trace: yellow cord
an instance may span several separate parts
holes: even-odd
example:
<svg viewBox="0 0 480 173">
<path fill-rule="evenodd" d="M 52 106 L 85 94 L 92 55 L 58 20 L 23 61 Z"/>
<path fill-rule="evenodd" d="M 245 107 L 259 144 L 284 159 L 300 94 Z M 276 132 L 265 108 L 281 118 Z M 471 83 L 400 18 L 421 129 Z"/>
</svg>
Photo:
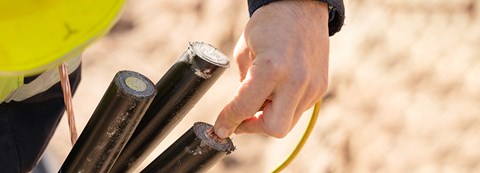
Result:
<svg viewBox="0 0 480 173">
<path fill-rule="evenodd" d="M 303 147 L 311 133 L 314 127 L 317 120 L 320 109 L 322 102 L 322 100 L 321 100 L 315 104 L 313 112 L 307 128 L 299 142 L 295 148 L 285 161 L 280 164 L 273 172 L 274 173 L 278 173 L 280 172 L 288 166 L 295 158 Z"/>
</svg>

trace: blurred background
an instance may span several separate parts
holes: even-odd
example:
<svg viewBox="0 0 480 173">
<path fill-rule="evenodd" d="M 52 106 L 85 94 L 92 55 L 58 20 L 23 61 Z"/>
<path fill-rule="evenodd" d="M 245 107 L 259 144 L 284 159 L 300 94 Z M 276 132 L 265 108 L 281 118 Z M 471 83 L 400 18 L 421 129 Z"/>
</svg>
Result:
<svg viewBox="0 0 480 173">
<path fill-rule="evenodd" d="M 311 137 L 297 158 L 284 172 L 480 172 L 480 3 L 475 0 L 421 0 L 345 0 L 347 19 L 342 31 L 331 37 L 330 64 L 330 84 L 318 122 Z M 158 81 L 186 48 L 191 41 L 202 41 L 212 44 L 231 58 L 234 46 L 248 19 L 246 0 L 229 1 L 219 0 L 144 0 L 129 2 L 119 20 L 109 34 L 88 48 L 83 56 L 83 72 L 82 81 L 74 98 L 74 105 L 78 131 L 83 129 L 116 72 L 123 70 L 132 70 L 144 74 L 154 82 Z M 303 133 L 312 111 L 308 111 L 289 135 L 282 140 L 256 135 L 241 135 L 232 137 L 237 150 L 217 164 L 210 172 L 270 172 L 291 152 Z M 231 100 L 239 83 L 238 71 L 233 61 L 231 66 L 184 119 L 157 148 L 138 170 L 143 168 L 197 121 L 212 123 L 224 105 Z M 66 118 L 64 117 L 49 145 L 45 157 L 52 158 L 54 167 L 59 168 L 71 148 Z"/>
</svg>

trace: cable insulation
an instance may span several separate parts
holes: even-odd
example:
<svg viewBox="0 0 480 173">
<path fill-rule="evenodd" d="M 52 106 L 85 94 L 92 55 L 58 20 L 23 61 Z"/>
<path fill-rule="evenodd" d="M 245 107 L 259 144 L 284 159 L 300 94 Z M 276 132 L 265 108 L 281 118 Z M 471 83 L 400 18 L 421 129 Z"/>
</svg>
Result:
<svg viewBox="0 0 480 173">
<path fill-rule="evenodd" d="M 314 110 L 313 110 L 311 118 L 307 127 L 306 130 L 302 136 L 302 137 L 297 145 L 292 152 L 287 158 L 287 159 L 280 164 L 274 171 L 271 172 L 276 173 L 278 173 L 285 169 L 296 157 L 308 139 L 316 123 L 320 109 L 322 102 L 322 100 L 319 100 L 314 106 Z"/>
</svg>

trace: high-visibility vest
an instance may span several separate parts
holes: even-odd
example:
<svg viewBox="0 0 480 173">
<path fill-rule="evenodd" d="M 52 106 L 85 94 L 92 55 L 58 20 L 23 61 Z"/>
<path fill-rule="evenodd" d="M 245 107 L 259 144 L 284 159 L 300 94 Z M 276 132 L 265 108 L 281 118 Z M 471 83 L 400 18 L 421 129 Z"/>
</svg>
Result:
<svg viewBox="0 0 480 173">
<path fill-rule="evenodd" d="M 108 32 L 115 22 L 124 4 L 124 0 L 0 0 L 0 103 L 2 102 L 17 89 L 23 86 L 23 77 L 40 74 L 45 72 L 51 70 L 63 62 L 70 61 L 73 57 L 78 57 L 85 47 Z"/>
</svg>

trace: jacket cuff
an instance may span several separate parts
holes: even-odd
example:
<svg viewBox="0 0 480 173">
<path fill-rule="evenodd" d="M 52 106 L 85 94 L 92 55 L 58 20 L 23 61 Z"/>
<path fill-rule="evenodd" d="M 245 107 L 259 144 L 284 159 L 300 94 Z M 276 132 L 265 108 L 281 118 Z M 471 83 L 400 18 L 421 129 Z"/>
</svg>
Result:
<svg viewBox="0 0 480 173">
<path fill-rule="evenodd" d="M 345 17 L 345 12 L 343 0 L 317 0 L 317 1 L 323 2 L 328 4 L 329 12 L 329 35 L 332 36 L 336 33 L 340 31 L 343 25 Z M 248 0 L 248 3 L 249 13 L 251 17 L 255 11 L 259 8 L 270 3 L 279 0 Z"/>
</svg>

